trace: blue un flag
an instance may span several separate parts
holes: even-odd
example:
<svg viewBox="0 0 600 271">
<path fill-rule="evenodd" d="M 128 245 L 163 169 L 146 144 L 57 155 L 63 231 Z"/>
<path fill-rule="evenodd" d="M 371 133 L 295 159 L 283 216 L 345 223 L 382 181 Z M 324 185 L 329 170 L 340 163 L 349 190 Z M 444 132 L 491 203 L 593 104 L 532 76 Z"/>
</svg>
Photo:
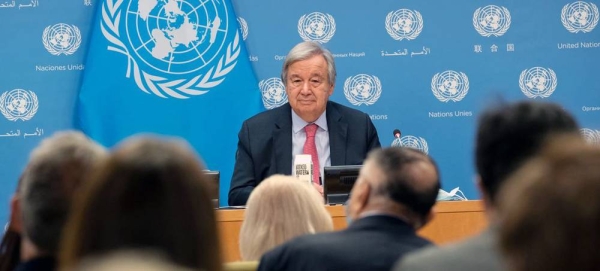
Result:
<svg viewBox="0 0 600 271">
<path fill-rule="evenodd" d="M 243 120 L 263 109 L 256 81 L 231 3 L 227 0 L 104 0 L 97 6 L 91 40 L 77 105 L 76 122 L 85 133 L 106 146 L 112 146 L 123 138 L 139 133 L 153 133 L 186 138 L 202 156 L 208 168 L 221 171 L 222 180 L 221 195 L 226 195 L 234 162 L 238 130 Z M 226 197 L 221 196 L 221 202 L 227 202 Z"/>
</svg>

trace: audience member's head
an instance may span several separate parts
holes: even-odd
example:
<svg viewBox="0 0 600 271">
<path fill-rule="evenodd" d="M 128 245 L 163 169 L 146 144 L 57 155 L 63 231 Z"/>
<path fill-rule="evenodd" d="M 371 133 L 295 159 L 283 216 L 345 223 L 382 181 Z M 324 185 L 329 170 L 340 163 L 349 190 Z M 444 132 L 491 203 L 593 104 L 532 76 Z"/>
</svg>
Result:
<svg viewBox="0 0 600 271">
<path fill-rule="evenodd" d="M 44 140 L 32 152 L 20 186 L 18 190 L 18 201 L 22 222 L 22 243 L 21 258 L 25 261 L 42 256 L 53 256 L 57 254 L 63 228 L 70 214 L 75 196 L 82 190 L 89 174 L 107 154 L 104 148 L 95 143 L 79 132 L 72 131 L 70 132 L 59 132 Z"/>
<path fill-rule="evenodd" d="M 487 110 L 480 116 L 476 138 L 475 156 L 477 170 L 480 180 L 479 184 L 488 208 L 496 205 L 496 195 L 507 177 L 528 159 L 537 153 L 545 139 L 550 135 L 560 133 L 578 133 L 578 125 L 572 116 L 557 104 L 528 101 L 506 104 Z"/>
<path fill-rule="evenodd" d="M 434 161 L 427 155 L 415 149 L 400 147 L 372 150 L 360 171 L 359 177 L 352 190 L 349 202 L 349 215 L 353 221 L 370 212 L 386 213 L 402 217 L 415 228 L 419 228 L 427 223 L 430 217 L 431 208 L 435 204 L 440 185 L 438 168 Z"/>
<path fill-rule="evenodd" d="M 500 243 L 510 269 L 514 271 L 597 270 L 600 266 L 600 257 L 598 257 L 598 244 L 600 244 L 600 175 L 600 148 L 584 144 L 581 138 L 562 139 L 556 141 L 538 157 L 527 163 L 510 178 L 499 196 L 499 207 L 502 212 L 500 234 Z"/>
<path fill-rule="evenodd" d="M 305 181 L 301 181 L 294 177 L 281 175 L 274 175 L 264 180 L 252 193 L 249 198 L 240 234 L 240 249 L 243 260 L 252 261 L 260 259 L 263 253 L 284 242 L 301 235 L 334 230 L 331 217 L 325 208 L 323 198 L 313 187 Z"/>
<path fill-rule="evenodd" d="M 91 177 L 90 185 L 78 199 L 76 208 L 68 223 L 61 253 L 61 267 L 68 268 L 75 266 L 84 258 L 91 256 L 98 256 L 121 249 L 150 249 L 166 255 L 169 260 L 179 265 L 195 269 L 211 270 L 220 270 L 220 252 L 213 208 L 209 195 L 206 179 L 199 161 L 187 145 L 180 141 L 170 141 L 146 137 L 136 137 L 126 141 L 116 149 Z"/>
</svg>

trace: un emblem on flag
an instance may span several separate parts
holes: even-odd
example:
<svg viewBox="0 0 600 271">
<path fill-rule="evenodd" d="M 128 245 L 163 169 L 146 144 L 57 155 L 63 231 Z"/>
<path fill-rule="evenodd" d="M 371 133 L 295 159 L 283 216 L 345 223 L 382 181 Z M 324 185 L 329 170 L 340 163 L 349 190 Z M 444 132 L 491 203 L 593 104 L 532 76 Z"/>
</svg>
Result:
<svg viewBox="0 0 600 271">
<path fill-rule="evenodd" d="M 583 128 L 579 130 L 581 131 L 580 132 L 586 141 L 587 142 L 590 144 L 600 145 L 600 131 L 587 128 Z"/>
<path fill-rule="evenodd" d="M 510 27 L 511 21 L 511 16 L 509 11 L 507 8 L 494 5 L 489 5 L 482 8 L 478 8 L 474 13 L 473 18 L 473 24 L 476 31 L 481 35 L 485 37 L 493 36 L 498 37 L 504 35 Z"/>
<path fill-rule="evenodd" d="M 423 20 L 421 15 L 418 11 L 414 10 L 404 9 L 400 9 L 395 11 L 390 12 L 386 17 L 385 25 L 387 33 L 394 39 L 400 41 L 404 39 L 408 40 L 412 40 L 416 38 L 421 32 L 423 28 Z"/>
<path fill-rule="evenodd" d="M 247 38 L 249 30 L 248 27 L 247 23 L 245 19 L 241 17 L 239 17 L 237 18 L 240 29 L 240 31 L 242 34 L 242 35 L 244 42 Z"/>
<path fill-rule="evenodd" d="M 305 41 L 315 41 L 323 44 L 328 42 L 332 38 L 335 33 L 336 29 L 336 24 L 334 18 L 330 14 L 326 14 L 319 12 L 315 12 L 301 16 L 298 22 L 298 32 L 301 38 Z"/>
<path fill-rule="evenodd" d="M 30 120 L 37 112 L 39 106 L 38 101 L 37 95 L 33 91 L 29 91 L 21 89 L 15 89 L 10 91 L 4 92 L 0 97 L 0 112 L 10 121 L 16 121 L 20 119 L 24 121 Z"/>
<path fill-rule="evenodd" d="M 280 106 L 284 104 L 288 101 L 288 97 L 286 92 L 285 87 L 280 78 L 273 77 L 268 79 L 262 80 L 259 83 L 259 87 L 261 91 L 263 103 L 266 109 L 272 109 Z"/>
<path fill-rule="evenodd" d="M 538 98 L 536 97 L 546 98 L 550 96 L 555 91 L 557 84 L 557 80 L 555 72 L 551 69 L 547 69 L 542 67 L 536 67 L 524 70 L 520 73 L 519 85 L 522 92 L 529 98 Z"/>
<path fill-rule="evenodd" d="M 437 73 L 433 76 L 431 84 L 431 89 L 434 95 L 439 101 L 444 102 L 452 101 L 457 102 L 461 101 L 465 97 L 468 92 L 469 88 L 469 82 L 468 78 L 466 74 L 462 72 L 457 72 L 452 70 L 448 70 L 441 73 Z"/>
<path fill-rule="evenodd" d="M 124 54 L 128 57 L 127 78 L 133 73 L 136 84 L 143 91 L 164 98 L 170 97 L 182 99 L 204 94 L 224 81 L 227 74 L 235 67 L 240 51 L 239 31 L 229 31 L 231 24 L 226 4 L 218 0 L 139 0 L 121 1 L 105 0 L 102 6 L 101 32 L 112 45 L 107 49 Z"/>
<path fill-rule="evenodd" d="M 46 27 L 43 32 L 42 39 L 43 44 L 46 49 L 50 54 L 58 56 L 62 54 L 66 55 L 70 55 L 76 52 L 79 47 L 81 43 L 81 35 L 80 31 L 78 27 L 74 25 L 70 25 L 61 23 Z"/>
<path fill-rule="evenodd" d="M 574 33 L 582 32 L 585 33 L 591 32 L 596 26 L 598 22 L 599 18 L 599 13 L 598 8 L 595 4 L 591 2 L 589 3 L 581 1 L 577 1 L 564 6 L 561 13 L 561 20 L 563 25 L 569 32 Z"/>
<path fill-rule="evenodd" d="M 356 106 L 360 106 L 362 104 L 368 105 L 372 105 L 379 99 L 382 92 L 381 82 L 378 77 L 365 74 L 359 74 L 354 76 L 348 77 L 345 81 L 344 88 L 344 92 L 345 96 L 350 103 Z"/>
<path fill-rule="evenodd" d="M 426 154 L 428 154 L 428 145 L 427 141 L 423 138 L 410 135 L 405 135 L 407 136 L 403 136 L 400 138 L 402 146 L 419 150 L 425 153 Z"/>
</svg>

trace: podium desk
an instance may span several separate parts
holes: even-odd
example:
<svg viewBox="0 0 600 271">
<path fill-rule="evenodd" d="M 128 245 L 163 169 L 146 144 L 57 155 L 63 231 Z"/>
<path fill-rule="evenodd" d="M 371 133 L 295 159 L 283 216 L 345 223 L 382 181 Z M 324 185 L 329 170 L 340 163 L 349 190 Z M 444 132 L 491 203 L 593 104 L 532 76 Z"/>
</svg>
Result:
<svg viewBox="0 0 600 271">
<path fill-rule="evenodd" d="M 473 201 L 464 201 L 438 202 L 434 207 L 434 211 L 435 215 L 432 221 L 417 233 L 437 244 L 443 244 L 460 240 L 478 233 L 487 226 L 487 220 L 484 213 L 483 203 L 478 200 Z M 244 217 L 244 209 L 224 209 L 216 211 L 217 228 L 219 232 L 222 252 L 224 261 L 229 262 L 238 261 L 242 259 L 239 251 L 239 234 Z M 347 224 L 344 206 L 326 206 L 333 219 L 334 230 L 338 230 L 346 228 Z"/>
</svg>

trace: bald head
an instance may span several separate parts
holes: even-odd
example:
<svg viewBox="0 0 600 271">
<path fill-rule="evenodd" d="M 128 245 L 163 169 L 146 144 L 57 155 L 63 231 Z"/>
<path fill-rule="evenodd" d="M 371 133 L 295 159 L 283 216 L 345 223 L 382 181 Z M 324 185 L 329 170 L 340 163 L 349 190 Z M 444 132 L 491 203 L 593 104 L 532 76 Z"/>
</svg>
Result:
<svg viewBox="0 0 600 271">
<path fill-rule="evenodd" d="M 352 204 L 358 203 L 354 210 L 357 214 L 361 210 L 386 211 L 405 210 L 423 219 L 428 215 L 435 202 L 440 186 L 438 171 L 436 164 L 429 156 L 415 149 L 396 147 L 375 150 L 370 153 L 361 170 L 358 181 L 353 189 L 351 201 Z"/>
</svg>

